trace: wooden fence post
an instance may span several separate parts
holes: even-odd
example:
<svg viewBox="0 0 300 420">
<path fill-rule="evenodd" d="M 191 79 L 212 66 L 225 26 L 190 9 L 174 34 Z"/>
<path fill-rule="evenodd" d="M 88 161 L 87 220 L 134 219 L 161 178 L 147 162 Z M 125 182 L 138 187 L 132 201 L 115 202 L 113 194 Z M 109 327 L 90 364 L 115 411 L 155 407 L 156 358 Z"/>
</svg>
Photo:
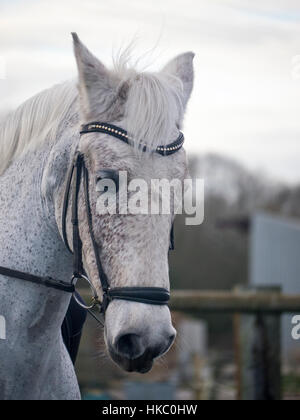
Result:
<svg viewBox="0 0 300 420">
<path fill-rule="evenodd" d="M 238 390 L 238 399 L 243 400 L 281 400 L 281 317 L 280 313 L 267 313 L 259 312 L 255 314 L 237 314 L 234 316 L 235 338 L 236 355 L 238 368 L 237 372 Z M 257 293 L 273 292 L 271 293 L 280 293 L 281 289 L 277 287 L 254 288 Z"/>
</svg>

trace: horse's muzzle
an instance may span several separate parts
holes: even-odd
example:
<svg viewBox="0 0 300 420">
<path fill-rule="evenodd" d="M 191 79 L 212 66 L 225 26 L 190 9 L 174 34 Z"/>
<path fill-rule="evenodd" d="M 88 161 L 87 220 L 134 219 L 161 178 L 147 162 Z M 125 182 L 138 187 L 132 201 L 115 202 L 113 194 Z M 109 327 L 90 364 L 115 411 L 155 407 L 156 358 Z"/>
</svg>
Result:
<svg viewBox="0 0 300 420">
<path fill-rule="evenodd" d="M 174 342 L 175 337 L 175 333 L 173 333 L 168 336 L 161 338 L 160 341 L 152 345 L 146 346 L 144 345 L 145 337 L 135 334 L 122 334 L 115 340 L 114 345 L 109 345 L 108 349 L 111 357 L 123 370 L 130 372 L 146 373 L 152 368 L 154 360 L 166 353 Z"/>
</svg>

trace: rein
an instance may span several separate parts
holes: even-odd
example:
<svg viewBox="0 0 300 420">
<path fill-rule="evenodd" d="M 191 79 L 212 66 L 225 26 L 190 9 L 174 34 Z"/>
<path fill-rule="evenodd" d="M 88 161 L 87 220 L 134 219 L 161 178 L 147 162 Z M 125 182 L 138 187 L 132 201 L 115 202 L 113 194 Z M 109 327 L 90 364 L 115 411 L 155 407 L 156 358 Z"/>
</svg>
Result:
<svg viewBox="0 0 300 420">
<path fill-rule="evenodd" d="M 73 274 L 71 283 L 68 283 L 48 277 L 42 277 L 3 267 L 0 266 L 0 275 L 42 285 L 51 288 L 65 292 L 72 293 L 77 303 L 84 308 L 100 323 L 103 323 L 90 311 L 94 306 L 99 305 L 101 314 L 105 315 L 106 310 L 110 302 L 116 299 L 136 302 L 154 305 L 167 305 L 171 295 L 167 289 L 158 287 L 121 287 L 111 288 L 99 255 L 101 250 L 96 241 L 93 230 L 93 224 L 89 193 L 89 174 L 84 159 L 84 155 L 79 152 L 76 152 L 71 168 L 68 173 L 62 213 L 62 233 L 64 242 L 67 248 L 73 255 Z M 103 296 L 100 302 L 96 290 L 83 269 L 82 252 L 82 242 L 80 237 L 78 211 L 79 193 L 83 183 L 85 209 L 88 222 L 89 234 L 91 240 Z M 133 144 L 129 136 L 126 131 L 116 126 L 107 123 L 93 122 L 82 126 L 81 135 L 93 132 L 99 132 L 108 134 L 117 138 L 130 145 Z M 75 292 L 75 280 L 83 279 L 88 282 L 93 292 L 92 304 L 88 306 L 83 305 L 77 298 Z M 167 156 L 176 152 L 182 147 L 184 140 L 183 134 L 181 132 L 179 136 L 173 143 L 166 146 L 158 146 L 155 151 L 161 155 Z M 72 189 L 72 219 L 73 241 L 73 253 L 68 241 L 66 224 L 71 191 Z M 171 245 L 170 249 L 173 249 L 173 227 L 172 227 L 170 241 Z M 139 146 L 143 151 L 147 151 L 147 147 L 141 143 Z"/>
</svg>

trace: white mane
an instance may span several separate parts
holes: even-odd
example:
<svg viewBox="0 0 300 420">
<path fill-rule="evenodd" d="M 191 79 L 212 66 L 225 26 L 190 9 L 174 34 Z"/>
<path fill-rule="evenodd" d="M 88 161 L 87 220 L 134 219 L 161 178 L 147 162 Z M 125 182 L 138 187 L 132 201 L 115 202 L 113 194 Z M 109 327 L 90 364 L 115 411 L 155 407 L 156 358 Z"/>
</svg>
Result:
<svg viewBox="0 0 300 420">
<path fill-rule="evenodd" d="M 67 82 L 44 91 L 23 103 L 16 111 L 12 112 L 0 122 L 0 175 L 7 169 L 13 160 L 21 155 L 28 147 L 37 148 L 46 138 L 54 141 L 60 123 L 67 114 L 78 95 L 75 83 Z"/>
<path fill-rule="evenodd" d="M 128 66 L 127 59 L 122 54 L 114 64 L 114 74 L 121 80 L 128 83 L 130 87 L 125 107 L 125 120 L 126 128 L 136 141 L 142 140 L 153 150 L 159 145 L 164 145 L 172 141 L 171 134 L 175 128 L 176 120 L 180 123 L 182 107 L 181 95 L 182 85 L 178 78 L 173 77 L 173 83 L 170 83 L 169 75 L 159 73 L 137 72 Z M 73 104 L 78 98 L 78 90 L 75 82 L 65 82 L 42 92 L 28 100 L 13 112 L 0 121 L 0 176 L 8 168 L 13 160 L 19 157 L 29 148 L 34 150 L 46 139 L 50 141 L 55 141 L 59 125 L 67 116 Z"/>
</svg>

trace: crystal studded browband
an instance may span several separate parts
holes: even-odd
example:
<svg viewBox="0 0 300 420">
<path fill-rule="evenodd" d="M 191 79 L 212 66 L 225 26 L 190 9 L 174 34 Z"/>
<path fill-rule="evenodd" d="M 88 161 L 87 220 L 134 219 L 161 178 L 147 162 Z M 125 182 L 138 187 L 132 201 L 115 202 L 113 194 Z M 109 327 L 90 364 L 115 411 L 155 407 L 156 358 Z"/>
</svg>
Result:
<svg viewBox="0 0 300 420">
<path fill-rule="evenodd" d="M 92 122 L 81 126 L 80 134 L 86 134 L 92 132 L 99 132 L 103 133 L 108 134 L 117 138 L 130 145 L 133 145 L 127 132 L 121 128 L 111 124 L 98 122 Z M 183 146 L 184 140 L 184 136 L 181 131 L 178 138 L 173 142 L 165 146 L 158 146 L 154 152 L 158 153 L 163 156 L 167 156 L 172 154 L 176 152 Z M 147 146 L 142 144 L 141 143 L 142 150 L 147 152 Z"/>
</svg>

